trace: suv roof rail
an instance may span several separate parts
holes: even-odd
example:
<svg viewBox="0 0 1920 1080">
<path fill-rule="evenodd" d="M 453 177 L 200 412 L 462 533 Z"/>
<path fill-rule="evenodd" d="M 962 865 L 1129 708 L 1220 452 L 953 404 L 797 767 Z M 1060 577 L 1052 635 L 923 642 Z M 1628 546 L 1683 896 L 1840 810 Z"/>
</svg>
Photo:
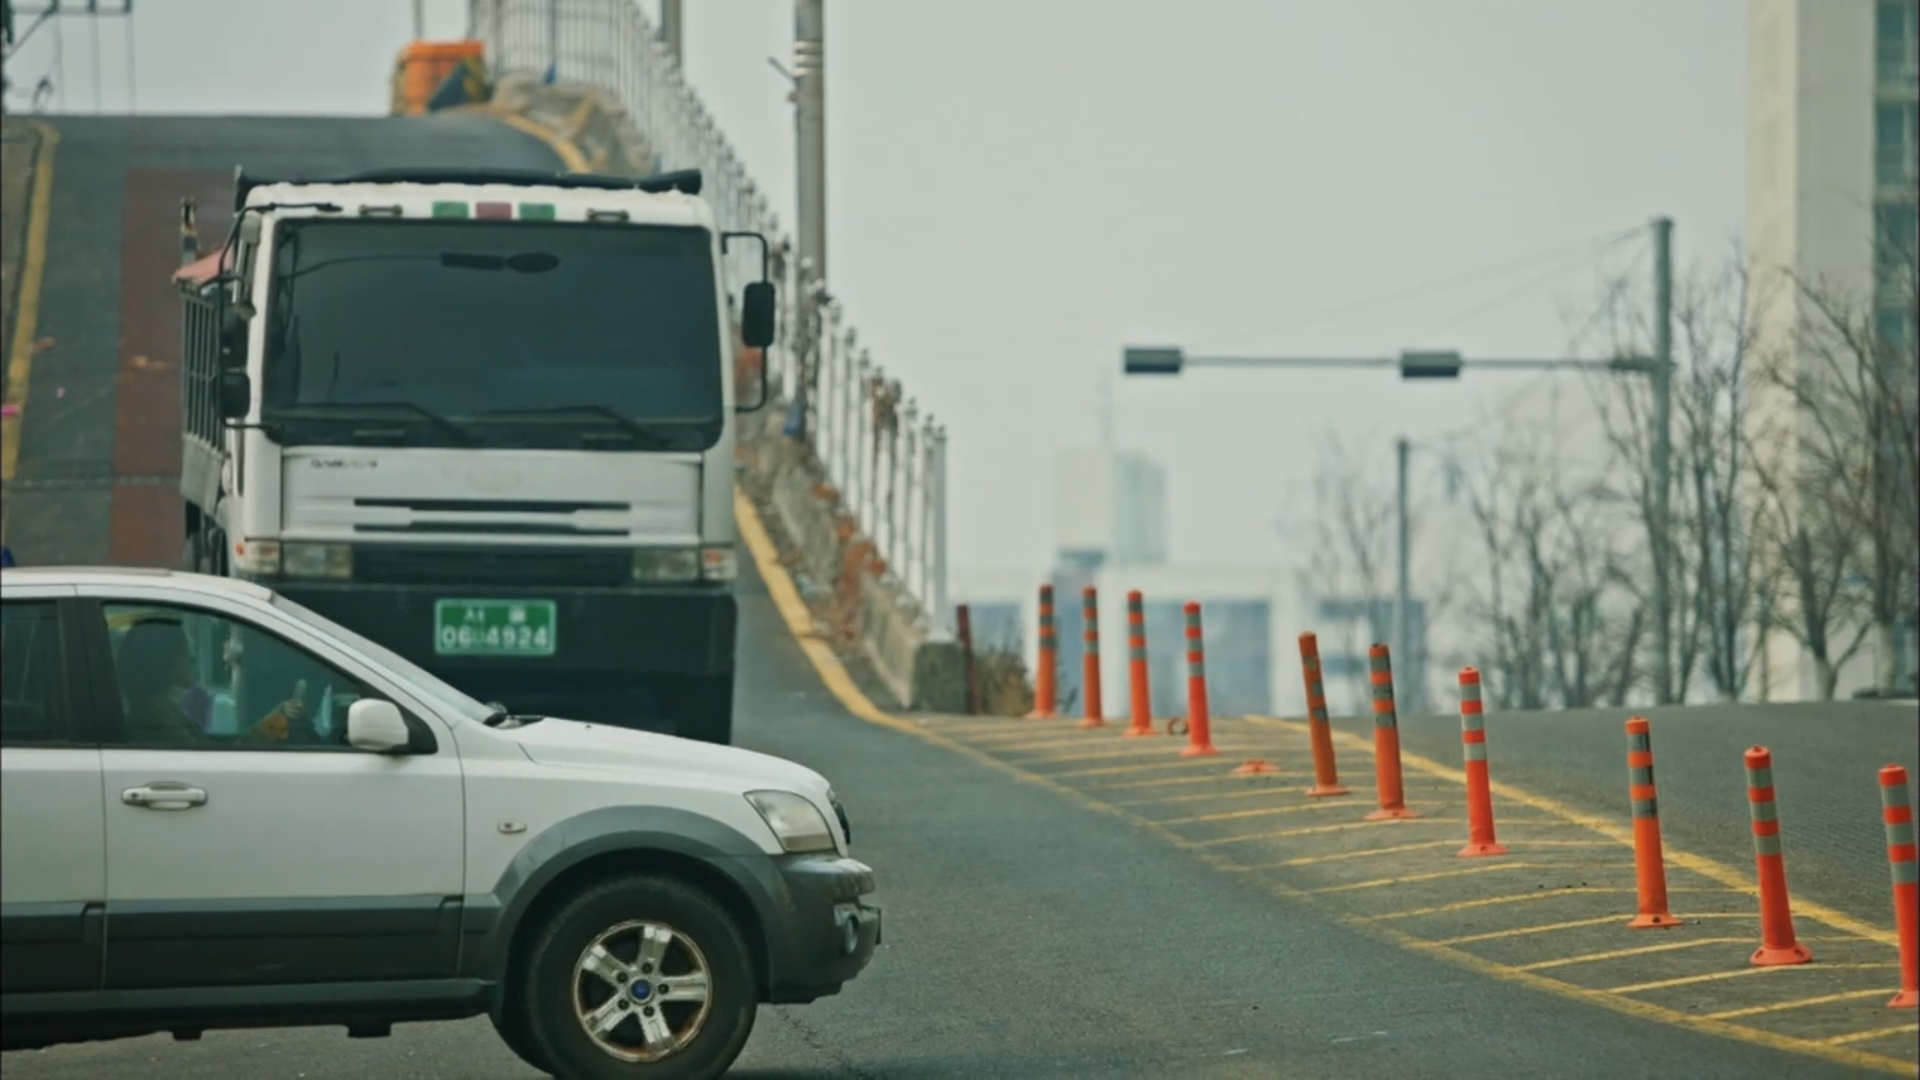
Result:
<svg viewBox="0 0 1920 1080">
<path fill-rule="evenodd" d="M 657 173 L 643 178 L 594 173 L 553 172 L 530 169 L 448 167 L 408 167 L 381 169 L 333 178 L 275 178 L 248 175 L 242 166 L 235 169 L 234 210 L 244 207 L 248 194 L 256 187 L 273 184 L 346 184 L 350 183 L 487 184 L 610 190 L 637 190 L 652 193 L 678 192 L 697 196 L 703 187 L 703 176 L 699 168 Z"/>
</svg>

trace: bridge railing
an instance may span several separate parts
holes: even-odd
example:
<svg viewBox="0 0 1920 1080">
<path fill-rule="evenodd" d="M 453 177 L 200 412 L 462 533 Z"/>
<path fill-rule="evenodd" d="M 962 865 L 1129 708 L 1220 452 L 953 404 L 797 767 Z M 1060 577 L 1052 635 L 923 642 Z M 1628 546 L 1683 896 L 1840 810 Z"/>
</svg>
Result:
<svg viewBox="0 0 1920 1080">
<path fill-rule="evenodd" d="M 485 42 L 490 72 L 595 88 L 612 98 L 647 143 L 655 170 L 698 168 L 704 173 L 704 193 L 723 229 L 760 232 L 769 238 L 781 307 L 781 342 L 767 351 L 768 378 L 790 434 L 804 432 L 804 444 L 864 536 L 874 544 L 894 584 L 918 604 L 922 618 L 937 636 L 948 630 L 945 430 L 870 359 L 836 298 L 791 257 L 792 247 L 762 190 L 753 182 L 720 128 L 689 85 L 637 0 L 469 0 L 470 35 Z"/>
</svg>

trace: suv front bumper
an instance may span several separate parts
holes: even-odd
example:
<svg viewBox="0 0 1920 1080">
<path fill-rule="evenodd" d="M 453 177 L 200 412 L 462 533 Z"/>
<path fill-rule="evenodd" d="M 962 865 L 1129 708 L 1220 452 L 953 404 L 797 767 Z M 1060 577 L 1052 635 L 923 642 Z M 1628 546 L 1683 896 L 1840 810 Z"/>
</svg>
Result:
<svg viewBox="0 0 1920 1080">
<path fill-rule="evenodd" d="M 870 962 L 882 937 L 882 909 L 873 899 L 875 884 L 872 869 L 857 860 L 840 856 L 808 855 L 777 857 L 773 865 L 781 887 L 776 892 L 778 901 L 767 926 L 770 966 L 769 1002 L 776 1003 L 802 1003 L 837 993 L 843 984 L 858 975 Z"/>
</svg>

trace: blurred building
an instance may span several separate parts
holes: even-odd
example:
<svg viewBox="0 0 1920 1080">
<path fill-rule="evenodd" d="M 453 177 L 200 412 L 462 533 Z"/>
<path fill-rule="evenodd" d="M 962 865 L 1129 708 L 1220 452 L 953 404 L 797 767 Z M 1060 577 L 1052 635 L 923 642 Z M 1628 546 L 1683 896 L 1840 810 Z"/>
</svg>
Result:
<svg viewBox="0 0 1920 1080">
<path fill-rule="evenodd" d="M 1920 21 L 1916 0 L 1749 0 L 1748 138 L 1746 236 L 1755 271 L 1755 316 L 1762 350 L 1787 351 L 1809 315 L 1787 286 L 1786 274 L 1872 305 L 1874 327 L 1880 338 L 1909 355 L 1917 342 L 1911 294 L 1895 287 L 1889 269 L 1911 259 L 1916 246 L 1916 162 Z M 1813 666 L 1794 640 L 1779 632 L 1766 648 L 1768 695 L 1776 701 L 1815 696 Z M 1891 643 L 1875 642 L 1841 672 L 1840 696 L 1871 683 L 1877 665 L 1888 665 L 1908 679 L 1914 669 L 1915 635 L 1910 620 Z M 1757 423 L 1779 424 L 1793 405 L 1778 395 L 1756 395 Z"/>
<path fill-rule="evenodd" d="M 1126 598 L 1129 589 L 1142 592 L 1153 712 L 1158 719 L 1185 713 L 1184 603 L 1201 602 L 1210 707 L 1216 715 L 1304 713 L 1297 635 L 1308 628 L 1319 634 L 1331 708 L 1340 714 L 1364 710 L 1366 646 L 1387 638 L 1391 598 L 1322 596 L 1291 567 L 1200 565 L 1171 562 L 1166 544 L 1167 494 L 1164 471 L 1158 462 L 1134 451 L 1097 447 L 1064 449 L 1056 455 L 1054 475 L 1054 554 L 1050 565 L 996 570 L 956 567 L 952 585 L 955 602 L 968 603 L 977 644 L 1021 651 L 1031 669 L 1037 661 L 1037 592 L 1043 582 L 1054 586 L 1059 649 L 1057 674 L 1060 708 L 1076 715 L 1082 707 L 1082 590 L 1091 584 L 1098 592 L 1103 709 L 1109 718 L 1126 717 L 1128 709 Z"/>
</svg>

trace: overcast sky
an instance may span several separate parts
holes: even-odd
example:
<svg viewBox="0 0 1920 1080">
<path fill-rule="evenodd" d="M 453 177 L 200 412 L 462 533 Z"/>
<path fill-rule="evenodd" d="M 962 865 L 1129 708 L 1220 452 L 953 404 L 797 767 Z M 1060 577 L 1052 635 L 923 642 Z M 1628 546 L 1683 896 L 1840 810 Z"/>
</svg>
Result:
<svg viewBox="0 0 1920 1080">
<path fill-rule="evenodd" d="M 1603 245 L 1659 213 L 1674 217 L 1680 261 L 1715 257 L 1737 238 L 1743 202 L 1743 0 L 1197 0 L 1184 4 L 1138 0 L 828 0 L 829 251 L 833 283 L 877 359 L 950 426 L 954 562 L 968 566 L 1042 566 L 1050 548 L 1049 484 L 1053 449 L 1094 439 L 1100 392 L 1127 341 L 1254 355 L 1384 355 L 1408 346 L 1452 346 L 1480 356 L 1563 356 L 1604 275 L 1647 265 L 1641 237 Z M 1217 372 L 1119 385 L 1114 402 L 1120 441 L 1158 456 L 1170 470 L 1173 555 L 1183 561 L 1268 563 L 1294 556 L 1275 520 L 1304 514 L 1316 447 L 1335 431 L 1391 482 L 1393 436 L 1456 432 L 1517 377 L 1474 375 L 1459 384 L 1398 384 L 1387 372 Z M 23 92 L 60 57 L 60 108 L 73 111 L 375 114 L 385 110 L 392 57 L 412 33 L 406 0 L 140 0 L 131 21 L 101 20 L 97 52 L 85 18 L 39 30 L 8 70 Z M 689 0 L 688 73 L 762 185 L 792 206 L 792 120 L 783 82 L 765 60 L 791 56 L 788 0 Z M 429 37 L 463 33 L 464 0 L 427 0 Z"/>
</svg>

